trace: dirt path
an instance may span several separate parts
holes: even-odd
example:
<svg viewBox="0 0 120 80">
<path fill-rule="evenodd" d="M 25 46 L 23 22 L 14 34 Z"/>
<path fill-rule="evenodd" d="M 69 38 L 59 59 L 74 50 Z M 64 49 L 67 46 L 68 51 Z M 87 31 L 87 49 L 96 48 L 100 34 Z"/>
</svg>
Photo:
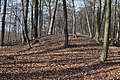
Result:
<svg viewBox="0 0 120 80">
<path fill-rule="evenodd" d="M 97 63 L 96 60 L 99 56 L 101 54 L 102 46 L 101 44 L 97 44 L 94 40 L 92 40 L 87 37 L 82 35 L 75 39 L 70 37 L 69 39 L 70 47 L 65 49 L 63 47 L 63 36 L 59 36 L 51 35 L 53 36 L 49 36 L 41 38 L 36 44 L 32 45 L 33 48 L 29 50 L 28 49 L 27 45 L 23 46 L 16 46 L 16 47 L 0 49 L 0 80 L 111 80 L 120 78 L 120 48 L 118 47 L 110 46 L 109 50 L 108 61 L 103 63 Z"/>
</svg>

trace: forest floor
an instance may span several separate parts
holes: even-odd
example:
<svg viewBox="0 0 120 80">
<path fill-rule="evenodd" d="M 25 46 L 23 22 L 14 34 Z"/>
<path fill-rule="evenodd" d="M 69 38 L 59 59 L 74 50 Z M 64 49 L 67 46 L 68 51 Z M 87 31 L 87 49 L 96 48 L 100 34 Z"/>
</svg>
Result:
<svg viewBox="0 0 120 80">
<path fill-rule="evenodd" d="M 64 42 L 64 38 L 63 36 L 51 35 L 52 36 L 48 36 L 40 38 L 36 43 L 32 43 L 32 47 L 33 48 L 29 49 L 28 45 L 24 45 L 11 47 L 5 48 L 0 48 L 0 80 L 120 80 L 120 47 L 110 46 L 109 48 L 108 61 L 101 63 L 96 62 L 102 51 L 102 44 L 99 44 L 97 43 L 93 40 L 86 36 L 82 35 L 81 35 L 77 38 L 75 38 L 69 37 L 69 44 L 70 44 L 69 48 L 64 48 L 63 46 Z"/>
</svg>

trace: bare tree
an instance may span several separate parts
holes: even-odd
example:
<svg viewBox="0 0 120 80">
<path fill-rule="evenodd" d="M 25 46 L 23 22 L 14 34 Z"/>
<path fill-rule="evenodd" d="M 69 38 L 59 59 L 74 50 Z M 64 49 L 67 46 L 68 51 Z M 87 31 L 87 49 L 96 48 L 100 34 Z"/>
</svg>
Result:
<svg viewBox="0 0 120 80">
<path fill-rule="evenodd" d="M 35 11 L 34 24 L 33 33 L 33 37 L 35 40 L 38 36 L 38 0 L 35 0 Z"/>
<path fill-rule="evenodd" d="M 105 25 L 104 36 L 104 40 L 103 49 L 102 53 L 100 57 L 100 61 L 106 61 L 107 59 L 108 50 L 109 44 L 108 46 L 109 38 L 109 33 L 111 20 L 111 0 L 106 0 L 106 18 Z"/>
<path fill-rule="evenodd" d="M 0 1 L 0 13 L 1 11 L 1 0 Z"/>
<path fill-rule="evenodd" d="M 85 0 L 84 0 L 85 10 L 87 22 L 89 33 L 91 39 L 92 37 L 92 33 L 90 23 L 89 18 L 88 14 L 89 16 L 88 11 Z"/>
<path fill-rule="evenodd" d="M 72 10 L 73 14 L 72 12 L 73 16 L 73 36 L 74 38 L 77 37 L 76 34 L 76 20 L 75 11 L 74 0 L 72 0 L 73 7 L 72 5 L 73 12 Z"/>
<path fill-rule="evenodd" d="M 30 48 L 31 48 L 29 41 L 28 33 L 27 28 L 27 23 L 28 11 L 28 5 L 29 7 L 28 3 L 29 5 L 29 0 L 21 0 L 22 4 L 23 14 L 23 27 L 22 25 L 23 33 L 23 38 L 24 42 L 27 42 L 28 43 Z"/>
<path fill-rule="evenodd" d="M 64 15 L 64 33 L 65 37 L 64 46 L 65 48 L 68 47 L 68 31 L 67 24 L 68 26 L 67 19 L 67 11 L 66 4 L 66 0 L 61 0 L 63 1 L 63 5 Z"/>
<path fill-rule="evenodd" d="M 118 26 L 117 31 L 117 41 L 120 45 L 120 39 L 119 41 L 120 35 L 120 1 L 118 0 L 117 1 L 117 7 L 118 19 L 117 17 L 118 23 L 117 21 Z"/>
<path fill-rule="evenodd" d="M 39 21 L 38 25 L 39 23 L 38 30 L 38 37 L 41 37 L 42 35 L 42 31 L 43 19 L 43 4 L 42 6 L 43 1 L 40 0 L 39 3 L 39 20 L 37 21 Z"/>
<path fill-rule="evenodd" d="M 115 38 L 117 25 L 117 4 L 118 0 L 115 0 L 115 6 L 114 17 L 115 15 L 114 19 L 115 21 L 114 20 L 113 32 L 113 38 Z"/>
<path fill-rule="evenodd" d="M 4 7 L 2 20 L 2 25 L 1 38 L 1 46 L 4 46 L 4 37 L 5 33 L 4 35 L 5 31 L 5 22 L 6 12 L 7 0 L 5 0 L 4 3 Z"/>
<path fill-rule="evenodd" d="M 100 27 L 101 23 L 100 25 L 101 17 L 101 0 L 98 0 L 98 4 L 97 17 L 97 21 L 96 30 L 95 39 L 98 43 L 99 41 L 100 31 Z"/>
<path fill-rule="evenodd" d="M 53 28 L 54 24 L 55 17 L 57 6 L 57 4 L 58 0 L 54 0 L 54 4 L 53 8 L 52 13 L 50 24 L 48 32 L 48 35 L 51 35 L 52 33 Z"/>
</svg>

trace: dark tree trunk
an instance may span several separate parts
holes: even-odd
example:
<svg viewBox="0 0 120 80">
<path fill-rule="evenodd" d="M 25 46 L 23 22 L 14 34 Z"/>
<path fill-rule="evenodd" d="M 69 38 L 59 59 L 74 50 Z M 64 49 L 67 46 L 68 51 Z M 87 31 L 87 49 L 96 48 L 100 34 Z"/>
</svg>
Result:
<svg viewBox="0 0 120 80">
<path fill-rule="evenodd" d="M 38 37 L 41 37 L 42 36 L 42 32 L 43 20 L 43 4 L 42 6 L 43 2 L 43 1 L 40 0 L 39 3 L 39 25 L 38 29 L 39 27 L 38 32 Z"/>
<path fill-rule="evenodd" d="M 65 48 L 68 47 L 68 30 L 67 25 L 68 27 L 67 18 L 67 11 L 66 4 L 66 0 L 61 0 L 63 1 L 63 5 L 64 15 L 64 33 L 65 37 L 64 46 Z"/>
<path fill-rule="evenodd" d="M 1 46 L 4 46 L 4 39 L 5 27 L 5 20 L 6 12 L 7 0 L 4 0 L 4 8 L 2 20 L 2 25 L 1 38 Z"/>
<path fill-rule="evenodd" d="M 0 1 L 0 13 L 1 11 L 1 0 Z"/>
<path fill-rule="evenodd" d="M 34 34 L 33 32 L 34 38 L 35 40 L 38 36 L 38 0 L 35 0 L 35 15 L 34 22 L 34 26 L 33 30 L 34 28 Z"/>
<path fill-rule="evenodd" d="M 115 0 L 115 11 L 114 15 L 115 17 L 114 18 L 115 22 L 114 20 L 113 32 L 113 38 L 115 38 L 117 25 L 117 2 L 119 1 Z"/>
</svg>

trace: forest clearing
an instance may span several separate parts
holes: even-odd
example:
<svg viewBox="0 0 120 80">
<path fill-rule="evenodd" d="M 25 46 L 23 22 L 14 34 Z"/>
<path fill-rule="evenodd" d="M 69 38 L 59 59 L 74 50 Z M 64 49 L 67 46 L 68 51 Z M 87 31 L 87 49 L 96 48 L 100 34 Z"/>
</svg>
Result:
<svg viewBox="0 0 120 80">
<path fill-rule="evenodd" d="M 93 40 L 86 36 L 82 35 L 81 35 L 77 38 L 75 38 L 69 37 L 70 42 L 69 40 L 70 45 L 68 48 L 64 48 L 63 45 L 64 41 L 63 36 L 52 35 L 50 36 L 43 37 L 40 39 L 36 39 L 40 41 L 32 45 L 32 47 L 29 51 L 28 48 L 29 48 L 28 45 L 18 46 L 6 48 L 0 48 L 0 80 L 119 80 L 120 78 L 120 47 L 110 46 L 109 49 L 108 60 L 105 62 L 101 62 L 103 63 L 96 62 L 97 58 L 100 56 L 102 48 L 102 44 L 99 44 L 94 41 L 96 40 Z M 15 58 L 10 58 L 13 57 Z"/>
</svg>

